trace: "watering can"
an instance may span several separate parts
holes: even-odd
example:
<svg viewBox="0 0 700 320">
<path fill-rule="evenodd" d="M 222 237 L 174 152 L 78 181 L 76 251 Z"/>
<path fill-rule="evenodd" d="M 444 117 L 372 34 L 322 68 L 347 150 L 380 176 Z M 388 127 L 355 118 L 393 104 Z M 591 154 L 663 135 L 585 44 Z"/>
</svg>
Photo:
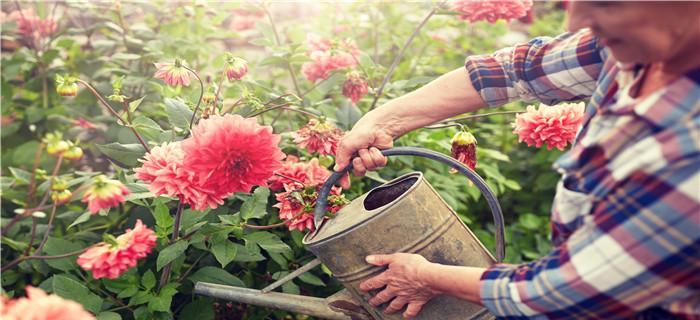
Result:
<svg viewBox="0 0 700 320">
<path fill-rule="evenodd" d="M 399 147 L 381 151 L 384 156 L 408 155 L 425 157 L 445 163 L 468 177 L 486 198 L 494 219 L 496 244 L 495 259 L 419 172 L 410 173 L 392 180 L 355 199 L 340 210 L 333 219 L 325 219 L 327 198 L 333 185 L 351 169 L 351 165 L 340 172 L 333 173 L 320 189 L 314 215 L 315 229 L 304 237 L 303 243 L 317 258 L 261 290 L 228 286 L 201 282 L 195 284 L 195 293 L 227 300 L 296 312 L 326 319 L 392 320 L 401 318 L 400 313 L 389 315 L 382 313 L 383 305 L 376 309 L 367 302 L 371 295 L 358 289 L 360 283 L 383 272 L 387 268 L 370 265 L 365 262 L 365 256 L 372 254 L 386 254 L 401 252 L 420 254 L 430 261 L 442 264 L 483 267 L 502 261 L 505 251 L 503 216 L 497 199 L 481 177 L 455 159 L 431 150 L 411 147 Z M 346 288 L 326 299 L 281 293 L 270 291 L 321 264 L 325 264 Z M 416 319 L 480 319 L 493 318 L 483 307 L 446 295 L 440 295 L 425 304 Z"/>
</svg>

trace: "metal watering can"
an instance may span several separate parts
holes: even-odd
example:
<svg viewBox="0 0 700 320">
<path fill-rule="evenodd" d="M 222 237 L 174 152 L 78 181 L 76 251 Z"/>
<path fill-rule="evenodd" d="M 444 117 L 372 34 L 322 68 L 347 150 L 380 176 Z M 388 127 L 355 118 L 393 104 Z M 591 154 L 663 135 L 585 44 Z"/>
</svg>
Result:
<svg viewBox="0 0 700 320">
<path fill-rule="evenodd" d="M 401 313 L 387 315 L 367 302 L 371 296 L 358 288 L 360 283 L 383 272 L 386 268 L 366 264 L 365 257 L 370 254 L 384 254 L 403 252 L 420 254 L 430 261 L 444 264 L 483 267 L 502 261 L 505 254 L 504 227 L 502 211 L 496 197 L 481 177 L 458 161 L 448 156 L 431 150 L 411 147 L 398 147 L 381 151 L 384 156 L 407 155 L 426 157 L 449 165 L 469 178 L 487 200 L 495 222 L 496 254 L 495 259 L 419 172 L 409 173 L 386 183 L 355 199 L 339 211 L 333 219 L 324 219 L 328 196 L 333 185 L 347 172 L 351 170 L 351 164 L 341 172 L 333 173 L 321 188 L 318 195 L 314 218 L 315 230 L 304 237 L 303 243 L 318 257 L 305 265 L 261 290 L 198 282 L 195 286 L 195 293 L 227 300 L 296 312 L 326 319 L 369 319 L 380 320 L 401 319 Z M 323 262 L 333 273 L 334 277 L 344 285 L 345 289 L 325 299 L 274 292 L 272 290 L 315 267 Z M 443 294 L 429 301 L 418 314 L 417 319 L 475 319 L 492 317 L 483 307 Z"/>
</svg>

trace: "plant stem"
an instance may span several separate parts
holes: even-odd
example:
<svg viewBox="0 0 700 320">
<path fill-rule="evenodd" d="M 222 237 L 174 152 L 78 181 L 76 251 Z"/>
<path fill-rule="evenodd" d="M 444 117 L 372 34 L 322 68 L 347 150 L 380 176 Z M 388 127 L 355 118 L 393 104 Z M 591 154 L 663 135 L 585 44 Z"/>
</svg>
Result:
<svg viewBox="0 0 700 320">
<path fill-rule="evenodd" d="M 171 243 L 175 242 L 179 235 L 180 222 L 184 204 L 179 200 L 176 212 L 173 227 L 173 231 L 171 237 Z M 161 276 L 158 289 L 160 289 L 167 284 L 169 280 L 172 267 L 172 261 L 166 265 L 163 269 Z"/>
<path fill-rule="evenodd" d="M 282 44 L 275 24 L 271 14 L 266 5 L 263 1 L 262 7 L 268 18 L 271 25 L 271 28 L 274 34 L 277 46 L 281 46 Z M 296 91 L 298 96 L 302 97 L 303 96 L 300 90 L 296 77 L 295 73 L 290 62 L 287 59 L 286 64 L 291 77 Z"/>
<path fill-rule="evenodd" d="M 391 65 L 380 86 L 375 95 L 375 97 L 369 109 L 370 110 L 374 109 L 379 98 L 381 97 L 383 90 L 391 77 L 399 62 L 405 53 L 406 49 L 412 42 L 422 28 L 435 13 L 437 9 L 436 7 L 429 12 L 420 24 L 419 24 L 406 42 L 401 49 L 399 53 L 394 59 Z"/>
<path fill-rule="evenodd" d="M 55 216 L 57 207 L 57 203 L 55 202 L 54 202 L 47 226 L 47 228 L 45 232 L 42 240 L 36 250 L 35 253 L 40 253 L 48 239 L 51 229 L 52 228 Z"/>
<path fill-rule="evenodd" d="M 150 149 L 144 140 L 141 136 L 131 124 L 124 120 L 109 104 L 101 95 L 97 90 L 84 80 L 78 79 L 75 81 L 86 87 L 110 113 L 116 117 L 121 123 L 129 128 L 134 134 L 146 151 L 146 152 L 150 152 Z"/>
<path fill-rule="evenodd" d="M 193 73 L 198 80 L 199 80 L 200 86 L 200 95 L 195 109 L 192 116 L 190 123 L 189 129 L 191 130 L 196 118 L 196 115 L 199 110 L 199 109 L 202 99 L 204 92 L 204 87 L 203 82 L 198 74 L 192 69 L 188 67 L 183 65 L 184 68 Z M 218 99 L 218 95 L 217 93 L 217 97 Z"/>
<path fill-rule="evenodd" d="M 260 225 L 252 225 L 245 223 L 243 225 L 244 227 L 257 230 L 262 230 L 271 229 L 283 226 L 286 224 L 286 220 L 282 222 L 270 225 L 258 226 Z"/>
<path fill-rule="evenodd" d="M 315 114 L 308 111 L 302 109 L 292 108 L 289 107 L 289 104 L 285 103 L 285 104 L 276 105 L 263 110 L 257 111 L 252 114 L 245 116 L 248 117 L 254 117 L 273 110 L 281 108 L 281 109 L 293 111 L 301 113 L 314 118 L 318 118 L 319 116 Z"/>
<path fill-rule="evenodd" d="M 192 264 L 177 280 L 177 282 L 181 282 L 193 269 L 202 258 L 208 254 L 208 252 L 205 252 L 199 256 Z"/>
<path fill-rule="evenodd" d="M 301 184 L 304 185 L 304 182 L 294 178 L 288 176 L 277 172 L 276 172 L 273 174 L 287 179 Z"/>
</svg>

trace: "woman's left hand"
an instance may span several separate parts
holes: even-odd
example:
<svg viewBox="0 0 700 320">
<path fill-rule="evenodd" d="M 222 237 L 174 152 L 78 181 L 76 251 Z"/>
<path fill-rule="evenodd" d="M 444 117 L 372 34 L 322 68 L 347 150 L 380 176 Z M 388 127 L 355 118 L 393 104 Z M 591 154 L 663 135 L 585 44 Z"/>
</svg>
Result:
<svg viewBox="0 0 700 320">
<path fill-rule="evenodd" d="M 369 300 L 370 304 L 376 307 L 391 300 L 384 312 L 389 314 L 394 313 L 406 307 L 406 311 L 402 314 L 406 318 L 412 318 L 416 316 L 423 306 L 426 303 L 434 297 L 442 293 L 432 287 L 428 277 L 434 264 L 418 254 L 396 253 L 387 255 L 372 255 L 365 258 L 368 263 L 378 266 L 388 266 L 387 270 L 376 276 L 361 283 L 360 290 L 367 291 L 385 288 Z"/>
</svg>

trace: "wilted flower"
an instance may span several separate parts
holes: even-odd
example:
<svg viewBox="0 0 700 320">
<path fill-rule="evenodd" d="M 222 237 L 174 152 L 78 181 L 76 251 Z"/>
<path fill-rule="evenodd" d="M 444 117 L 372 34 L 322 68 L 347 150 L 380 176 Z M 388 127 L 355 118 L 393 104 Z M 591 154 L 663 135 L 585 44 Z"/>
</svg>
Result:
<svg viewBox="0 0 700 320">
<path fill-rule="evenodd" d="M 474 170 L 477 164 L 477 158 L 476 154 L 477 140 L 470 132 L 466 131 L 460 131 L 454 135 L 451 141 L 452 146 L 451 151 L 452 157 L 463 163 L 468 167 L 473 170 Z M 454 169 L 451 171 L 456 172 Z"/>
<path fill-rule="evenodd" d="M 85 270 L 92 271 L 92 275 L 94 279 L 105 278 L 112 279 L 116 279 L 127 270 L 137 265 L 138 260 L 147 256 L 156 245 L 156 241 L 157 237 L 153 231 L 145 226 L 139 218 L 133 229 L 127 229 L 126 233 L 119 236 L 115 239 L 108 235 L 108 241 L 95 244 L 77 258 L 78 265 Z"/>
<path fill-rule="evenodd" d="M 356 71 L 350 71 L 346 76 L 346 80 L 344 83 L 342 92 L 345 97 L 348 97 L 355 105 L 368 91 L 368 85 L 364 78 Z"/>
<path fill-rule="evenodd" d="M 191 71 L 185 68 L 182 61 L 177 58 L 174 63 L 155 63 L 157 70 L 153 76 L 162 80 L 167 84 L 171 86 L 189 86 L 190 80 Z"/>
<path fill-rule="evenodd" d="M 318 187 L 312 186 L 297 188 L 298 186 L 287 184 L 284 189 L 287 191 L 276 194 L 276 198 L 278 203 L 273 206 L 279 209 L 279 217 L 286 222 L 289 230 L 310 231 L 314 231 L 313 218 L 314 210 L 318 196 Z M 341 193 L 341 187 L 333 187 L 328 197 L 327 214 L 336 214 L 348 201 Z"/>
<path fill-rule="evenodd" d="M 462 20 L 467 20 L 473 22 L 485 20 L 490 23 L 494 23 L 499 19 L 509 20 L 519 18 L 525 16 L 533 4 L 532 0 L 457 0 L 453 2 L 453 9 L 458 12 Z"/>
<path fill-rule="evenodd" d="M 258 125 L 255 118 L 244 118 L 238 115 L 227 114 L 223 116 L 216 115 L 200 121 L 192 131 L 192 137 L 182 141 L 182 149 L 186 155 L 184 162 L 184 169 L 194 174 L 195 181 L 203 188 L 207 190 L 213 190 L 221 194 L 230 194 L 236 192 L 249 192 L 253 186 L 266 185 L 266 181 L 280 166 L 284 155 L 278 147 L 280 136 L 273 133 L 271 127 Z"/>
<path fill-rule="evenodd" d="M 305 126 L 292 134 L 294 141 L 301 147 L 312 153 L 317 152 L 322 155 L 335 155 L 339 142 L 343 135 L 342 131 L 326 120 L 311 119 Z"/>
<path fill-rule="evenodd" d="M 0 318 L 7 320 L 94 320 L 95 316 L 84 310 L 82 305 L 74 301 L 65 299 L 55 294 L 48 294 L 42 290 L 28 285 L 25 289 L 27 293 L 27 297 L 22 297 L 11 300 L 0 297 Z"/>
<path fill-rule="evenodd" d="M 234 56 L 227 52 L 226 57 L 226 65 L 225 72 L 227 77 L 229 81 L 240 80 L 247 74 L 248 70 L 247 63 L 244 59 Z"/>
<path fill-rule="evenodd" d="M 539 148 L 546 143 L 548 150 L 555 148 L 563 151 L 567 144 L 573 142 L 577 132 L 581 125 L 583 119 L 584 103 L 565 103 L 565 104 L 554 106 L 548 106 L 543 104 L 537 109 L 532 105 L 528 106 L 526 113 L 518 114 L 514 123 L 512 122 L 513 132 L 519 136 L 519 142 L 525 142 L 529 146 L 534 145 Z"/>
<path fill-rule="evenodd" d="M 265 14 L 263 11 L 257 10 L 234 9 L 232 12 L 232 18 L 228 26 L 234 30 L 239 31 L 249 30 L 255 26 L 256 22 L 263 18 Z"/>
<path fill-rule="evenodd" d="M 125 201 L 124 195 L 125 196 L 131 193 L 120 181 L 109 179 L 104 175 L 99 175 L 94 178 L 92 183 L 82 198 L 82 202 L 88 203 L 88 209 L 93 215 L 103 209 L 107 209 L 116 206 Z"/>
<path fill-rule="evenodd" d="M 56 77 L 56 89 L 57 93 L 61 96 L 77 96 L 78 86 L 74 77 L 68 76 L 64 77 L 57 74 Z"/>
<path fill-rule="evenodd" d="M 144 164 L 139 168 L 134 169 L 137 178 L 147 182 L 149 191 L 157 195 L 165 195 L 177 198 L 189 205 L 194 209 L 202 212 L 208 208 L 215 208 L 222 204 L 224 199 L 229 193 L 223 193 L 218 190 L 206 189 L 200 187 L 195 178 L 195 173 L 187 171 L 183 166 L 185 155 L 181 148 L 180 142 L 173 142 L 154 147 L 144 158 L 139 160 Z"/>
</svg>

